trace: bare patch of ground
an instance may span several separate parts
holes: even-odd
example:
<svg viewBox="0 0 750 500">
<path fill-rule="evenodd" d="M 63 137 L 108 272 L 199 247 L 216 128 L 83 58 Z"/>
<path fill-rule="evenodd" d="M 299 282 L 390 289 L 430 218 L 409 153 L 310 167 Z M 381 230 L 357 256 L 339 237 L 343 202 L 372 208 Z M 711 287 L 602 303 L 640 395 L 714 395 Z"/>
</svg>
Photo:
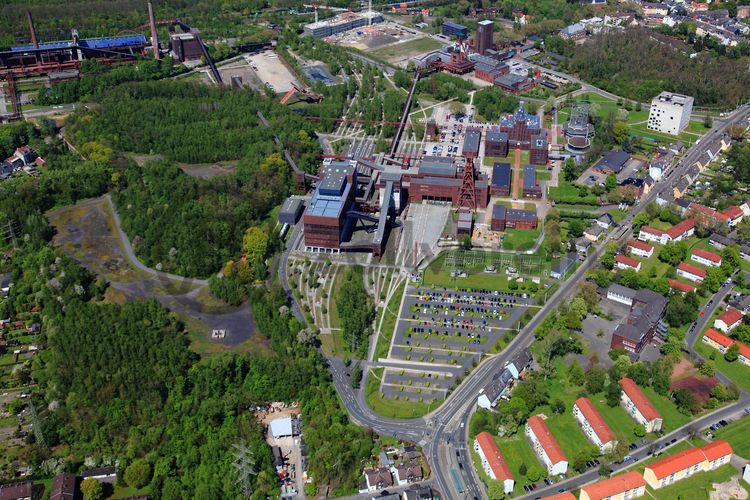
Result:
<svg viewBox="0 0 750 500">
<path fill-rule="evenodd" d="M 105 300 L 112 303 L 123 303 L 134 300 L 155 298 L 179 317 L 188 327 L 193 349 L 202 354 L 229 350 L 270 352 L 267 341 L 256 330 L 249 305 L 229 306 L 212 296 L 204 282 L 187 279 L 177 280 L 158 275 L 155 271 L 137 268 L 129 259 L 123 248 L 123 243 L 117 231 L 112 211 L 104 198 L 97 198 L 59 209 L 49 214 L 50 223 L 56 231 L 53 244 L 91 271 L 108 280 L 111 284 L 105 295 Z M 221 339 L 210 338 L 213 329 L 226 330 L 226 336 Z"/>
<path fill-rule="evenodd" d="M 734 476 L 728 481 L 724 483 L 714 483 L 712 486 L 714 490 L 710 492 L 709 496 L 710 500 L 725 500 L 736 499 L 743 500 L 748 498 L 748 492 L 740 485 L 738 476 Z"/>
<path fill-rule="evenodd" d="M 188 164 L 180 163 L 179 168 L 188 175 L 195 177 L 206 179 L 215 177 L 232 175 L 236 170 L 237 161 L 226 161 L 209 164 Z"/>
</svg>

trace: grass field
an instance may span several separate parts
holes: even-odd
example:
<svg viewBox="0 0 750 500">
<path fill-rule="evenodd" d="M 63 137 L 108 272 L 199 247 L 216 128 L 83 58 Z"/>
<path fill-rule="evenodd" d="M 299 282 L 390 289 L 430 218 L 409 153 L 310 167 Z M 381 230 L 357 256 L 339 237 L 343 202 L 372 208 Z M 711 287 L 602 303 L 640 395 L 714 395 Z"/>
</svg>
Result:
<svg viewBox="0 0 750 500">
<path fill-rule="evenodd" d="M 425 270 L 423 281 L 425 285 L 448 288 L 484 288 L 501 291 L 509 291 L 507 277 L 488 273 L 469 274 L 464 278 L 458 277 L 452 278 L 449 271 L 435 271 L 429 267 Z"/>
<path fill-rule="evenodd" d="M 633 430 L 636 424 L 623 408 L 620 404 L 615 407 L 610 407 L 606 402 L 605 395 L 601 394 L 589 398 L 592 402 L 619 440 L 629 443 L 635 442 L 639 439 L 634 435 Z"/>
<path fill-rule="evenodd" d="M 702 335 L 699 335 L 694 346 L 695 351 L 706 359 L 710 359 L 714 362 L 717 369 L 729 378 L 741 388 L 746 391 L 750 391 L 750 368 L 736 361 L 732 363 L 726 361 L 720 352 L 703 343 L 702 339 Z"/>
<path fill-rule="evenodd" d="M 442 401 L 435 401 L 428 404 L 416 402 L 399 400 L 388 399 L 381 397 L 380 386 L 380 381 L 383 375 L 383 368 L 379 368 L 370 370 L 365 389 L 365 396 L 368 406 L 377 413 L 387 417 L 405 419 L 420 417 L 439 407 Z"/>
<path fill-rule="evenodd" d="M 730 443 L 734 451 L 734 453 L 746 459 L 750 459 L 750 418 L 741 418 L 741 419 L 726 426 L 713 433 L 716 438 L 724 439 Z"/>
<path fill-rule="evenodd" d="M 690 421 L 690 417 L 678 411 L 674 403 L 667 398 L 659 395 L 650 387 L 641 387 L 644 393 L 663 417 L 663 431 L 668 432 L 678 428 L 686 424 Z"/>
<path fill-rule="evenodd" d="M 377 340 L 375 355 L 375 359 L 383 358 L 387 357 L 391 340 L 393 335 L 399 312 L 400 303 L 404 293 L 406 282 L 403 282 L 396 290 L 388 303 L 384 313 L 382 327 Z"/>
<path fill-rule="evenodd" d="M 508 229 L 504 232 L 503 249 L 506 250 L 518 250 L 523 251 L 531 249 L 539 235 L 541 230 L 538 228 L 534 230 L 528 229 Z"/>
<path fill-rule="evenodd" d="M 553 200 L 568 204 L 577 204 L 598 205 L 597 197 L 589 192 L 586 196 L 580 197 L 580 188 L 568 182 L 561 180 L 559 186 L 549 188 L 549 198 Z"/>
<path fill-rule="evenodd" d="M 377 48 L 368 53 L 378 58 L 389 60 L 395 58 L 399 59 L 436 50 L 443 46 L 440 42 L 430 37 L 424 37 L 400 43 L 397 43 Z"/>
<path fill-rule="evenodd" d="M 632 110 L 628 112 L 626 122 L 628 124 L 631 134 L 637 135 L 651 141 L 672 142 L 676 139 L 674 136 L 653 131 L 647 129 L 646 124 L 649 112 L 645 110 L 638 111 Z M 624 108 L 617 105 L 617 102 L 592 92 L 587 92 L 576 98 L 577 102 L 585 101 L 596 106 L 594 110 L 600 119 L 604 118 L 612 112 L 616 113 Z M 693 143 L 702 135 L 707 131 L 702 122 L 696 122 L 690 121 L 687 128 L 677 137 L 684 142 L 689 144 Z M 570 113 L 570 108 L 562 108 L 558 114 L 558 120 L 561 122 L 568 120 Z"/>
<path fill-rule="evenodd" d="M 712 471 L 698 473 L 691 477 L 677 482 L 672 485 L 655 490 L 647 486 L 647 491 L 654 497 L 660 500 L 688 499 L 693 500 L 701 500 L 710 498 L 710 494 L 713 490 L 712 484 L 726 482 L 733 476 L 737 475 L 737 471 L 732 465 L 728 464 Z"/>
<path fill-rule="evenodd" d="M 542 181 L 550 181 L 551 179 L 551 173 L 547 171 L 537 171 L 536 175 L 537 181 L 541 182 Z"/>
<path fill-rule="evenodd" d="M 520 466 L 524 464 L 527 469 L 533 465 L 543 467 L 538 459 L 521 429 L 515 436 L 507 438 L 495 438 L 501 453 L 506 460 L 516 480 L 516 490 L 520 491 L 523 486 L 530 483 L 526 478 L 519 473 Z"/>
</svg>

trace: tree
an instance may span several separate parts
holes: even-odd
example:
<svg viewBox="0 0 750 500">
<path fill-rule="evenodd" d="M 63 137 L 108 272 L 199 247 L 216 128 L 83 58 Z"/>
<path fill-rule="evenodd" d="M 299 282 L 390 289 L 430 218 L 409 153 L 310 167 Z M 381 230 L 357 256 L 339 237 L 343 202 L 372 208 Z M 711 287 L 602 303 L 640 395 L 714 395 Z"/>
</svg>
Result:
<svg viewBox="0 0 750 500">
<path fill-rule="evenodd" d="M 733 343 L 727 350 L 724 355 L 724 359 L 728 362 L 733 362 L 737 360 L 739 356 L 739 346 L 737 343 Z"/>
<path fill-rule="evenodd" d="M 569 221 L 568 232 L 571 237 L 577 238 L 583 235 L 583 229 L 584 231 L 583 225 L 578 219 L 574 219 Z"/>
<path fill-rule="evenodd" d="M 568 368 L 568 379 L 569 383 L 579 386 L 583 385 L 584 377 L 584 373 L 583 369 L 577 359 L 578 358 L 574 358 Z"/>
<path fill-rule="evenodd" d="M 130 486 L 134 488 L 140 489 L 150 482 L 151 478 L 151 466 L 145 459 L 137 459 L 128 466 L 125 471 L 125 482 Z"/>
<path fill-rule="evenodd" d="M 563 171 L 563 176 L 565 181 L 570 182 L 574 181 L 578 177 L 575 161 L 571 158 L 565 160 Z"/>
<path fill-rule="evenodd" d="M 489 499 L 494 500 L 501 500 L 506 498 L 504 487 L 503 483 L 499 481 L 490 481 L 490 482 L 487 488 L 487 494 Z"/>
<path fill-rule="evenodd" d="M 80 488 L 87 500 L 101 500 L 103 497 L 103 488 L 101 484 L 97 479 L 93 478 L 87 478 L 82 481 Z"/>
<path fill-rule="evenodd" d="M 576 315 L 581 319 L 585 318 L 588 313 L 588 307 L 586 301 L 582 297 L 578 296 L 571 301 L 570 307 L 571 311 L 575 312 Z"/>
<path fill-rule="evenodd" d="M 578 452 L 573 458 L 572 465 L 573 469 L 580 473 L 586 469 L 586 465 L 588 461 L 587 456 L 582 452 Z"/>
<path fill-rule="evenodd" d="M 633 428 L 633 434 L 637 437 L 641 438 L 645 436 L 646 434 L 646 430 L 644 426 L 642 425 L 635 425 Z"/>
<path fill-rule="evenodd" d="M 713 120 L 710 114 L 706 113 L 703 124 L 706 129 L 709 129 L 713 127 Z"/>
<path fill-rule="evenodd" d="M 468 235 L 464 235 L 464 236 L 461 241 L 461 245 L 462 249 L 466 250 L 470 250 L 472 247 L 471 237 Z"/>
<path fill-rule="evenodd" d="M 582 298 L 585 302 L 589 311 L 593 310 L 599 302 L 599 297 L 597 291 L 597 286 L 593 283 L 589 281 L 582 281 L 577 284 L 578 296 Z"/>
<path fill-rule="evenodd" d="M 688 414 L 696 414 L 701 412 L 702 408 L 700 403 L 692 392 L 685 388 L 680 388 L 673 391 L 673 396 L 676 405 L 681 412 Z"/>
<path fill-rule="evenodd" d="M 256 226 L 252 226 L 245 231 L 242 241 L 242 250 L 250 262 L 254 263 L 265 258 L 266 253 L 268 249 L 268 235 L 260 228 Z"/>
<path fill-rule="evenodd" d="M 534 483 L 538 481 L 543 478 L 545 474 L 541 467 L 537 465 L 533 465 L 528 468 L 526 477 L 530 482 Z"/>
<path fill-rule="evenodd" d="M 519 474 L 522 476 L 526 476 L 527 472 L 527 468 L 526 464 L 522 462 L 519 467 Z"/>
<path fill-rule="evenodd" d="M 619 385 L 615 380 L 611 380 L 607 388 L 606 398 L 608 406 L 613 407 L 611 408 L 617 407 L 620 401 L 621 393 L 621 389 Z"/>
<path fill-rule="evenodd" d="M 606 371 L 601 367 L 597 366 L 593 366 L 585 373 L 585 389 L 591 394 L 596 394 L 602 392 L 604 389 L 606 378 Z"/>
<path fill-rule="evenodd" d="M 565 411 L 565 403 L 559 398 L 552 401 L 551 406 L 553 413 L 560 414 L 564 413 Z"/>
<path fill-rule="evenodd" d="M 598 473 L 600 477 L 605 477 L 609 476 L 612 472 L 612 467 L 607 463 L 602 463 L 602 464 L 599 469 Z"/>
</svg>

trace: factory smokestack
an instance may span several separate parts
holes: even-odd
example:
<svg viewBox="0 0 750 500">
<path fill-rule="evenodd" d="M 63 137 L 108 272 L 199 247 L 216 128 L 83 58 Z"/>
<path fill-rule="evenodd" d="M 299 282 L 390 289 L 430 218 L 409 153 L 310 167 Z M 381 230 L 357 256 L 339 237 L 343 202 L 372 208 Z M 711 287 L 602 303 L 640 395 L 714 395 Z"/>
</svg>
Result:
<svg viewBox="0 0 750 500">
<path fill-rule="evenodd" d="M 34 27 L 32 15 L 30 11 L 27 11 L 27 16 L 32 43 L 34 47 L 35 48 L 39 48 L 39 46 Z"/>
<path fill-rule="evenodd" d="M 153 8 L 152 1 L 148 0 L 148 5 L 149 23 L 150 27 L 151 35 L 152 46 L 154 54 L 154 58 L 158 60 L 160 59 L 160 54 L 158 41 L 156 23 Z"/>
</svg>

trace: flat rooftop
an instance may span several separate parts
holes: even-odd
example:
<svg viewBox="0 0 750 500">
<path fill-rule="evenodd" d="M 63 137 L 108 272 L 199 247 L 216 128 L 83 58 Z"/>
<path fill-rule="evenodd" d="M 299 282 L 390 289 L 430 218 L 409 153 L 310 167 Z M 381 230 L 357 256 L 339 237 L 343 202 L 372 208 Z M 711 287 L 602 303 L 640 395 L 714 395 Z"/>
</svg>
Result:
<svg viewBox="0 0 750 500">
<path fill-rule="evenodd" d="M 536 168 L 532 165 L 526 165 L 524 168 L 523 189 L 529 189 L 537 187 L 536 178 Z"/>
<path fill-rule="evenodd" d="M 493 166 L 492 178 L 491 182 L 492 186 L 501 187 L 510 187 L 511 167 L 510 163 L 503 163 L 495 162 Z"/>
</svg>

